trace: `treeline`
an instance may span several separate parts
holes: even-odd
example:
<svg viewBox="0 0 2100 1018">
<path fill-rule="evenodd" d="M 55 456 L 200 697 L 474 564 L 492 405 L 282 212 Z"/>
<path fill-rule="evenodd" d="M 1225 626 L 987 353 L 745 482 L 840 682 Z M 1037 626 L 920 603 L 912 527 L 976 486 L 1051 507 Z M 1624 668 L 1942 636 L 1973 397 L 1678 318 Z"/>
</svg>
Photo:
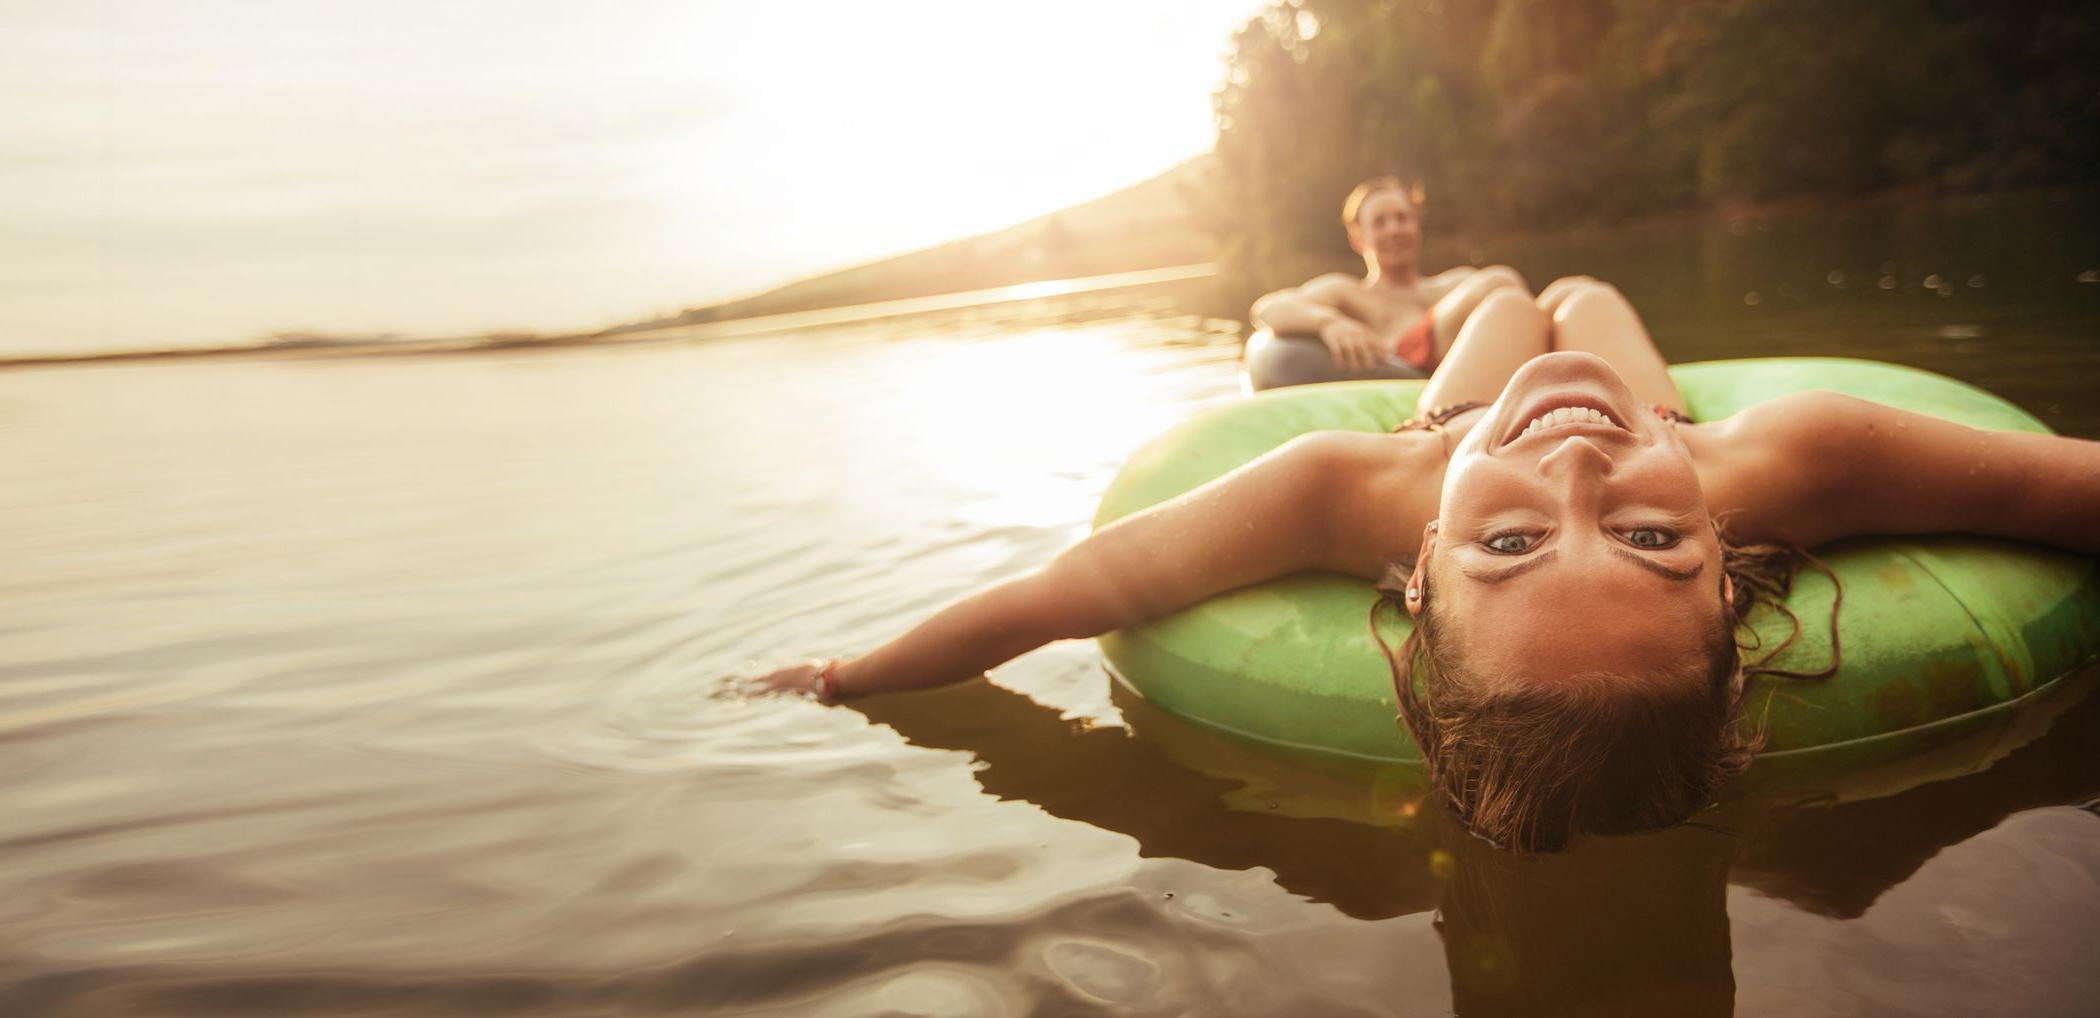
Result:
<svg viewBox="0 0 2100 1018">
<path fill-rule="evenodd" d="M 1615 221 L 1652 213 L 1805 196 L 1844 196 L 1908 186 L 1947 190 L 1995 189 L 2100 177 L 2100 4 L 2048 0 L 1289 0 L 1250 20 L 1233 38 L 1226 82 L 1215 98 L 1217 187 L 1204 214 L 1234 275 L 1273 282 L 1307 251 L 1331 251 L 1341 242 L 1336 213 L 1342 194 L 1364 176 L 1389 171 L 1424 183 L 1434 231 L 1530 229 Z"/>
</svg>

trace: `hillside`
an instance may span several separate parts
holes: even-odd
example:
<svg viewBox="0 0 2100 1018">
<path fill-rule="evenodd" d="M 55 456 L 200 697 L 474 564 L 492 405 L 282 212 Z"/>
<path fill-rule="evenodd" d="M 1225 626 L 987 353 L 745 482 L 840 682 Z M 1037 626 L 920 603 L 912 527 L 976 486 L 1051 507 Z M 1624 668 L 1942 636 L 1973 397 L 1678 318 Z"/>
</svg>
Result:
<svg viewBox="0 0 2100 1018">
<path fill-rule="evenodd" d="M 750 297 L 689 310 L 666 322 L 643 323 L 647 326 L 717 321 L 989 288 L 1033 281 L 1078 277 L 1210 261 L 1214 258 L 1212 239 L 1201 229 L 1195 212 L 1212 185 L 1212 159 L 1204 154 L 1158 176 L 1093 201 L 1054 212 L 1005 229 L 796 282 Z"/>
</svg>

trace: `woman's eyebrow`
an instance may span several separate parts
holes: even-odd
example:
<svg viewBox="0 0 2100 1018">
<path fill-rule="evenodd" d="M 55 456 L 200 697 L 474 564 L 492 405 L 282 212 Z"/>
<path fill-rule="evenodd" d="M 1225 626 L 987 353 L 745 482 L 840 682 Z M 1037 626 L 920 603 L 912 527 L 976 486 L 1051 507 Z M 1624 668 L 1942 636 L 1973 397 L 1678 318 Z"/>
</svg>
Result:
<svg viewBox="0 0 2100 1018">
<path fill-rule="evenodd" d="M 1544 565 L 1556 559 L 1558 553 L 1557 548 L 1510 566 L 1489 570 L 1461 570 L 1465 575 L 1480 582 L 1490 584 L 1500 583 Z"/>
<path fill-rule="evenodd" d="M 1700 562 L 1687 569 L 1674 568 L 1647 556 L 1621 548 L 1614 548 L 1612 553 L 1642 567 L 1674 581 L 1688 582 L 1696 578 L 1703 570 L 1704 562 Z"/>
<path fill-rule="evenodd" d="M 1542 566 L 1556 558 L 1557 548 L 1510 566 L 1489 570 L 1462 570 L 1466 576 L 1479 582 L 1490 584 L 1500 583 Z M 1691 582 L 1703 572 L 1703 561 L 1685 569 L 1675 568 L 1646 556 L 1624 549 L 1614 548 L 1613 553 L 1643 568 L 1676 582 Z"/>
</svg>

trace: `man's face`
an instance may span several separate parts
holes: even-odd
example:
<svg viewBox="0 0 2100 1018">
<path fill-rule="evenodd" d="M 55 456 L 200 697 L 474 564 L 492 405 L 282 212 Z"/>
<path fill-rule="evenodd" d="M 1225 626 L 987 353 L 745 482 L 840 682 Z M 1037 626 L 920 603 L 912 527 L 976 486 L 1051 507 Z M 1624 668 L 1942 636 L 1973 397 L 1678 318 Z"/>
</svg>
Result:
<svg viewBox="0 0 2100 1018">
<path fill-rule="evenodd" d="M 1356 222 L 1348 229 L 1352 247 L 1359 253 L 1383 266 L 1410 265 L 1416 260 L 1421 237 L 1419 214 L 1411 200 L 1401 190 L 1389 188 L 1373 192 L 1359 205 Z"/>
</svg>

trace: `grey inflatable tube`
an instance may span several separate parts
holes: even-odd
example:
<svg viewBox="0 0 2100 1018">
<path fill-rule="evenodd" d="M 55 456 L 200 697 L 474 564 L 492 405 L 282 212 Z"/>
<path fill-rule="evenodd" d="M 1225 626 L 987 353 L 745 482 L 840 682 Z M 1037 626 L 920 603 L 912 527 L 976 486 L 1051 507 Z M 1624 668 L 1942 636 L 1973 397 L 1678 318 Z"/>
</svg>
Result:
<svg viewBox="0 0 2100 1018">
<path fill-rule="evenodd" d="M 1424 378 L 1426 373 L 1398 359 L 1390 358 L 1383 364 L 1369 371 L 1346 371 L 1336 364 L 1325 344 L 1315 337 L 1279 336 L 1265 328 L 1254 331 L 1247 341 L 1242 355 L 1242 373 L 1247 389 L 1254 391 L 1297 385 L 1348 380 L 1383 380 Z"/>
</svg>

